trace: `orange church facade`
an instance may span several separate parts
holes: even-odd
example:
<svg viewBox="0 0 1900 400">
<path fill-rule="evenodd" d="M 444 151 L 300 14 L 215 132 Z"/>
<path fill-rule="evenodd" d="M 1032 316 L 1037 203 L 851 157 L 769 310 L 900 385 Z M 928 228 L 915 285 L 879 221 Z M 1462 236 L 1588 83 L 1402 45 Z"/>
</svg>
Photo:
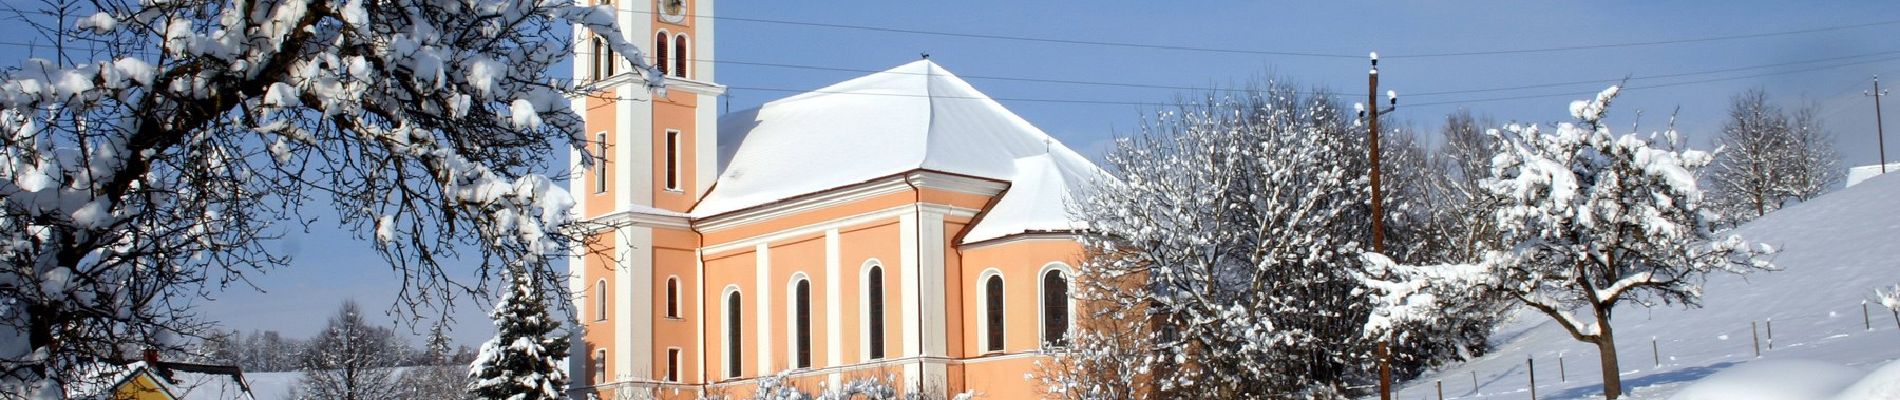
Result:
<svg viewBox="0 0 1900 400">
<path fill-rule="evenodd" d="M 665 94 L 650 93 L 627 63 L 603 62 L 604 47 L 583 41 L 575 61 L 575 76 L 595 79 L 595 95 L 573 99 L 603 160 L 575 176 L 570 188 L 589 227 L 584 251 L 569 261 L 581 331 L 570 358 L 570 375 L 577 398 L 749 398 L 761 377 L 781 376 L 808 393 L 863 378 L 885 379 L 903 393 L 921 391 L 936 399 L 970 391 L 988 398 L 1043 398 L 1036 366 L 1065 343 L 1076 318 L 1068 282 L 1083 253 L 1062 207 L 1100 171 L 1076 154 L 931 61 L 921 61 L 721 116 L 716 103 L 725 88 L 715 82 L 713 0 L 614 1 L 628 38 L 647 38 L 648 58 L 668 76 Z"/>
</svg>

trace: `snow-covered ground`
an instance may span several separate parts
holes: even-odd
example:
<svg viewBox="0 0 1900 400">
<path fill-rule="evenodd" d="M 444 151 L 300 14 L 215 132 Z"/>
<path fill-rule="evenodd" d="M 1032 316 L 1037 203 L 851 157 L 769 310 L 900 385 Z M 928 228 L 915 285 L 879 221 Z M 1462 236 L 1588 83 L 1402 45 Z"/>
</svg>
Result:
<svg viewBox="0 0 1900 400">
<path fill-rule="evenodd" d="M 266 372 L 262 373 L 246 373 L 245 378 L 251 390 L 255 400 L 293 400 L 290 392 L 297 384 L 302 376 L 301 372 Z"/>
<path fill-rule="evenodd" d="M 1626 398 L 1641 399 L 1762 398 L 1829 399 L 1818 392 L 1878 393 L 1849 398 L 1900 399 L 1900 322 L 1874 299 L 1874 290 L 1900 284 L 1900 176 L 1881 176 L 1821 198 L 1771 214 L 1736 230 L 1748 240 L 1772 244 L 1782 251 L 1773 260 L 1785 270 L 1744 276 L 1716 275 L 1708 280 L 1701 308 L 1666 306 L 1650 309 L 1628 302 L 1618 307 L 1614 321 Z M 1526 312 L 1494 333 L 1495 353 L 1469 362 L 1452 365 L 1403 384 L 1395 399 L 1437 399 L 1441 381 L 1445 399 L 1523 399 L 1531 397 L 1527 360 L 1535 361 L 1537 399 L 1601 398 L 1596 347 L 1576 341 L 1546 317 Z M 1786 387 L 1794 381 L 1811 387 L 1789 389 L 1793 396 L 1769 397 L 1774 393 L 1750 388 Z M 1870 317 L 1872 330 L 1863 325 L 1863 303 Z M 1761 357 L 1755 357 L 1756 336 L 1760 337 Z"/>
</svg>

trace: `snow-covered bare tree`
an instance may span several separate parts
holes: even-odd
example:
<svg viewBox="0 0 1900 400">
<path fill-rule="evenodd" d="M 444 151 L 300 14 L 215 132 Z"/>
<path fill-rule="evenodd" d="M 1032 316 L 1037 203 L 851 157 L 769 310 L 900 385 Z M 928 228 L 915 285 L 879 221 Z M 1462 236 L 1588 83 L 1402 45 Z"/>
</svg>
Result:
<svg viewBox="0 0 1900 400">
<path fill-rule="evenodd" d="M 303 341 L 292 338 L 286 338 L 276 331 L 254 331 L 244 338 L 237 362 L 246 372 L 276 372 L 296 370 L 299 362 L 298 358 L 306 345 Z"/>
<path fill-rule="evenodd" d="M 1833 142 L 1833 136 L 1823 127 L 1812 106 L 1802 107 L 1791 114 L 1773 103 L 1763 89 L 1751 89 L 1733 97 L 1719 143 L 1723 146 L 1708 171 L 1708 181 L 1711 185 L 1711 203 L 1723 213 L 1727 224 L 1733 225 L 1748 221 L 1776 210 L 1789 203 L 1808 200 L 1836 187 L 1844 176 Z"/>
<path fill-rule="evenodd" d="M 520 266 L 510 266 L 506 271 L 501 297 L 490 315 L 497 328 L 496 336 L 485 343 L 467 373 L 471 381 L 466 390 L 476 398 L 487 400 L 550 400 L 565 399 L 568 380 L 565 367 L 569 348 L 569 335 L 548 311 L 547 284 Z"/>
<path fill-rule="evenodd" d="M 1496 228 L 1492 216 L 1502 200 L 1488 192 L 1481 183 L 1491 175 L 1491 162 L 1502 148 L 1496 138 L 1485 133 L 1486 127 L 1494 125 L 1490 120 L 1475 117 L 1467 110 L 1461 110 L 1447 115 L 1440 134 L 1444 142 L 1433 154 L 1429 171 L 1439 175 L 1426 181 L 1436 183 L 1436 193 L 1440 194 L 1429 208 L 1440 214 L 1444 237 L 1449 243 L 1448 252 L 1442 255 L 1443 261 L 1460 261 L 1469 262 L 1478 260 L 1494 241 Z"/>
<path fill-rule="evenodd" d="M 1773 248 L 1746 244 L 1740 236 L 1716 237 L 1695 176 L 1713 158 L 1706 152 L 1678 149 L 1678 136 L 1673 130 L 1654 135 L 1614 134 L 1602 121 L 1619 88 L 1613 86 L 1590 100 L 1575 101 L 1570 108 L 1578 122 L 1560 124 L 1553 133 L 1545 133 L 1537 126 L 1513 125 L 1495 133 L 1507 146 L 1492 164 L 1493 174 L 1484 186 L 1506 202 L 1495 212 L 1501 243 L 1478 264 L 1406 268 L 1377 255 L 1368 255 L 1367 277 L 1374 292 L 1375 315 L 1368 328 L 1410 320 L 1432 321 L 1453 308 L 1444 293 L 1497 292 L 1554 320 L 1575 339 L 1598 346 L 1605 396 L 1614 399 L 1623 394 L 1611 320 L 1616 306 L 1628 302 L 1645 306 L 1672 304 L 1697 305 L 1706 274 L 1717 272 L 1743 273 L 1776 268 L 1767 258 Z"/>
<path fill-rule="evenodd" d="M 1347 396 L 1374 378 L 1372 352 L 1380 338 L 1361 334 L 1370 299 L 1360 275 L 1360 253 L 1371 238 L 1368 149 L 1364 127 L 1326 95 L 1308 95 L 1283 83 L 1268 83 L 1235 96 L 1209 95 L 1148 121 L 1133 138 L 1122 140 L 1106 158 L 1112 179 L 1071 211 L 1091 228 L 1083 240 L 1088 253 L 1077 274 L 1075 295 L 1086 317 L 1069 350 L 1038 369 L 1050 396 L 1066 398 L 1266 398 Z M 1385 132 L 1382 147 L 1388 253 L 1409 263 L 1447 263 L 1473 260 L 1477 252 L 1461 246 L 1468 211 L 1445 206 L 1469 204 L 1436 182 L 1445 180 L 1445 157 L 1429 152 L 1414 129 L 1402 127 Z M 1500 306 L 1489 300 L 1473 302 L 1486 305 L 1427 324 L 1406 321 L 1392 343 L 1400 375 L 1417 372 L 1424 364 L 1456 358 L 1480 348 Z M 1486 142 L 1472 140 L 1470 153 L 1483 153 Z"/>
<path fill-rule="evenodd" d="M 395 369 L 403 360 L 407 347 L 390 328 L 372 324 L 365 319 L 355 301 L 346 301 L 329 321 L 324 331 L 312 340 L 302 356 L 303 378 L 298 384 L 305 399 L 382 400 L 397 400 L 410 398 L 409 393 L 399 382 Z"/>
<path fill-rule="evenodd" d="M 1152 381 L 1152 397 L 1279 398 L 1326 391 L 1365 378 L 1372 343 L 1356 335 L 1365 310 L 1350 275 L 1361 245 L 1369 236 L 1366 174 L 1355 164 L 1364 160 L 1363 136 L 1352 130 L 1352 117 L 1325 96 L 1309 96 L 1280 83 L 1241 97 L 1208 97 L 1152 120 L 1134 138 L 1122 140 L 1106 159 L 1113 180 L 1106 180 L 1072 212 L 1091 227 L 1083 242 L 1090 252 L 1076 273 L 1081 295 L 1120 297 L 1082 299 L 1130 306 L 1100 309 L 1146 310 L 1092 315 L 1088 318 L 1122 318 L 1126 327 L 1154 323 L 1146 338 L 1118 339 L 1087 332 L 1078 335 L 1074 350 L 1051 361 L 1081 365 L 1099 364 L 1142 374 L 1071 374 L 1045 378 L 1068 396 L 1086 398 L 1121 396 L 1102 387 L 1127 384 L 1131 379 Z M 1127 277 L 1144 280 L 1141 285 L 1126 286 Z M 1116 348 L 1129 343 L 1148 348 Z"/>
<path fill-rule="evenodd" d="M 568 107 L 577 87 L 547 74 L 571 55 L 572 32 L 602 37 L 656 88 L 663 80 L 616 28 L 611 8 L 548 0 L 96 0 L 81 2 L 46 0 L 59 13 L 20 12 L 62 46 L 53 59 L 35 58 L 0 72 L 0 298 L 10 310 L 0 317 L 0 396 L 32 396 L 58 392 L 88 359 L 117 358 L 146 347 L 176 348 L 162 339 L 197 328 L 188 315 L 190 300 L 259 270 L 288 265 L 288 256 L 264 242 L 300 225 L 304 203 L 321 198 L 386 257 L 407 284 L 399 296 L 410 306 L 445 304 L 480 287 L 452 276 L 492 277 L 496 265 L 520 265 L 550 283 L 559 282 L 549 254 L 566 251 L 569 196 L 544 172 L 558 154 L 571 149 L 587 164 L 581 117 Z"/>
</svg>

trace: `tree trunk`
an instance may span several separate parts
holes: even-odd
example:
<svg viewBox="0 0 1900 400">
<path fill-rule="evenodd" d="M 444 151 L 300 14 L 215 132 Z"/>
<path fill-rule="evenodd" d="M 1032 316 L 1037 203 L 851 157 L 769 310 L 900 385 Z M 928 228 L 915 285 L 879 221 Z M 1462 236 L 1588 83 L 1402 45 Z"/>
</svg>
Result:
<svg viewBox="0 0 1900 400">
<path fill-rule="evenodd" d="M 1600 318 L 1599 323 L 1601 330 L 1600 338 L 1596 343 L 1599 350 L 1601 371 L 1605 398 L 1611 400 L 1619 398 L 1622 393 L 1622 387 L 1620 379 L 1620 368 L 1612 330 L 1606 319 Z"/>
</svg>

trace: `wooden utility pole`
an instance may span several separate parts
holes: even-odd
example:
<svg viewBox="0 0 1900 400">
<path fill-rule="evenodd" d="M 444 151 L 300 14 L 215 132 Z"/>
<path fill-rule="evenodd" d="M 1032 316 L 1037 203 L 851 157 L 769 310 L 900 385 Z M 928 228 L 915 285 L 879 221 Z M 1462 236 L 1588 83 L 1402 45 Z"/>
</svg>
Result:
<svg viewBox="0 0 1900 400">
<path fill-rule="evenodd" d="M 1378 114 L 1379 106 L 1377 101 L 1378 85 L 1377 53 L 1370 53 L 1371 68 L 1368 74 L 1368 95 L 1366 121 L 1369 128 L 1368 135 L 1371 195 L 1372 247 L 1375 252 L 1383 254 L 1385 250 L 1384 242 L 1383 201 L 1382 197 Z M 1381 400 L 1391 400 L 1392 382 L 1390 359 L 1389 338 L 1382 338 L 1377 349 L 1379 360 L 1380 392 Z"/>
<path fill-rule="evenodd" d="M 1877 142 L 1880 160 L 1880 170 L 1883 175 L 1887 172 L 1886 166 L 1887 162 L 1884 151 L 1884 122 L 1882 118 L 1881 104 L 1880 99 L 1888 93 L 1880 89 L 1877 74 L 1873 79 L 1873 90 L 1864 94 L 1874 98 L 1877 124 Z"/>
</svg>

